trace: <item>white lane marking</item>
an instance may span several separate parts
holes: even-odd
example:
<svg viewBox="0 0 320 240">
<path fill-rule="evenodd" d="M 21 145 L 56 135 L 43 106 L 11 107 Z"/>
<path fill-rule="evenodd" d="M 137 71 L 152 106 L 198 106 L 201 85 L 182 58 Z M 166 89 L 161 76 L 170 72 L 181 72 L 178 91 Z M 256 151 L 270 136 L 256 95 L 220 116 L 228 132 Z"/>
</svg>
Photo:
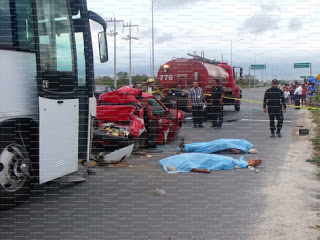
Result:
<svg viewBox="0 0 320 240">
<path fill-rule="evenodd" d="M 269 122 L 269 120 L 267 119 L 264 120 L 260 119 L 240 119 L 240 121 L 256 121 L 265 122 Z M 284 122 L 293 122 L 295 121 L 290 121 L 284 120 Z"/>
</svg>

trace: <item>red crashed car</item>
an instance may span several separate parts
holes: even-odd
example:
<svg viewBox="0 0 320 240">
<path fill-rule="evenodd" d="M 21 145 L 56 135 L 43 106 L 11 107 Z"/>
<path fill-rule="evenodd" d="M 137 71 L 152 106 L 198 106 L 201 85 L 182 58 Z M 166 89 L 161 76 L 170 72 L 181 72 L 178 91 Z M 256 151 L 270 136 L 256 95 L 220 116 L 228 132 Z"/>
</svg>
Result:
<svg viewBox="0 0 320 240">
<path fill-rule="evenodd" d="M 154 147 L 159 144 L 165 144 L 175 139 L 184 121 L 184 117 L 182 111 L 178 110 L 175 103 L 171 104 L 171 108 L 167 108 L 163 103 L 159 101 L 152 95 L 144 93 L 140 90 L 126 86 L 115 91 L 102 94 L 98 99 L 97 108 L 97 115 L 98 123 L 93 135 L 94 143 L 109 149 L 113 148 L 117 149 L 134 143 L 134 150 L 138 150 L 141 146 Z"/>
</svg>

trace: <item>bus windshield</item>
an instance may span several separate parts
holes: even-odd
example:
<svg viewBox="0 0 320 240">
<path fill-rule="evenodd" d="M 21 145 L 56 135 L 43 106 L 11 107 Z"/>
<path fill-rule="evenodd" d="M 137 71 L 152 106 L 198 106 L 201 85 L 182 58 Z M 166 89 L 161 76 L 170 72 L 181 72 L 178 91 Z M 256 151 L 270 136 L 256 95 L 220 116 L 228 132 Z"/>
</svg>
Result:
<svg viewBox="0 0 320 240">
<path fill-rule="evenodd" d="M 38 0 L 37 3 L 38 12 L 37 10 L 38 25 L 40 49 L 40 54 L 41 70 L 45 72 L 48 71 L 74 71 L 74 64 L 72 40 L 72 35 L 70 19 L 68 11 L 67 3 L 65 0 L 53 1 L 48 1 Z"/>
</svg>

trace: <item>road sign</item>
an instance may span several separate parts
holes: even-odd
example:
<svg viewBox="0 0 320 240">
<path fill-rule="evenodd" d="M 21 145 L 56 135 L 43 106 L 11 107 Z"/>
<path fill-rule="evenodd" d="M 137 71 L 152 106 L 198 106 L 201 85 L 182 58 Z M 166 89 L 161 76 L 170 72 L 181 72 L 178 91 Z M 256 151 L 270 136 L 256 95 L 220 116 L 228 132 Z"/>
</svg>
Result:
<svg viewBox="0 0 320 240">
<path fill-rule="evenodd" d="M 262 69 L 266 69 L 266 65 L 251 65 L 251 69 L 254 70 Z"/>
<path fill-rule="evenodd" d="M 304 78 L 303 79 L 307 78 L 307 76 L 300 76 L 300 78 Z"/>
<path fill-rule="evenodd" d="M 309 68 L 310 67 L 310 63 L 294 63 L 294 68 Z"/>
<path fill-rule="evenodd" d="M 316 78 L 320 81 L 320 73 Z"/>
</svg>

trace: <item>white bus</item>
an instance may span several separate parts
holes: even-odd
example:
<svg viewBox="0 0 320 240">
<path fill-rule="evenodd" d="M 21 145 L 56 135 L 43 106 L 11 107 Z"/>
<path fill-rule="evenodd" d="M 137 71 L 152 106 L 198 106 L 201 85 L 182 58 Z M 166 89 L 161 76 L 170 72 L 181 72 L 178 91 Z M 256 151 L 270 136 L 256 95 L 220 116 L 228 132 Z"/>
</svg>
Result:
<svg viewBox="0 0 320 240">
<path fill-rule="evenodd" d="M 89 156 L 90 134 L 90 126 L 91 116 L 95 116 L 96 102 L 93 93 L 94 81 L 92 44 L 90 30 L 89 20 L 96 22 L 102 27 L 98 37 L 100 58 L 100 62 L 106 62 L 108 58 L 106 36 L 106 23 L 100 16 L 93 12 L 87 10 L 86 0 L 0 0 L 0 79 L 1 83 L 0 94 L 0 200 L 1 208 L 13 204 L 29 194 L 30 181 L 44 183 L 49 181 L 77 171 L 79 159 L 88 160 Z"/>
</svg>

